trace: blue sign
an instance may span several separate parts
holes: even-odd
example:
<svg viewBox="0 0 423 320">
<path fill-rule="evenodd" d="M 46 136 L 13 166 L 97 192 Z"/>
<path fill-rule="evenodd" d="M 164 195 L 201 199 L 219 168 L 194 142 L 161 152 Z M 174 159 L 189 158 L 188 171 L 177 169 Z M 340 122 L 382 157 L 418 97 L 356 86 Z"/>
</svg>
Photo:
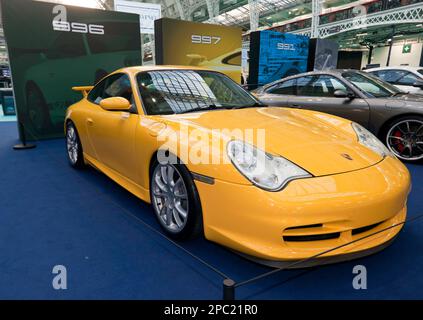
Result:
<svg viewBox="0 0 423 320">
<path fill-rule="evenodd" d="M 260 31 L 259 61 L 258 68 L 258 84 L 263 85 L 280 79 L 289 76 L 301 73 L 306 72 L 307 68 L 309 42 L 309 38 L 305 36 L 271 31 Z"/>
</svg>

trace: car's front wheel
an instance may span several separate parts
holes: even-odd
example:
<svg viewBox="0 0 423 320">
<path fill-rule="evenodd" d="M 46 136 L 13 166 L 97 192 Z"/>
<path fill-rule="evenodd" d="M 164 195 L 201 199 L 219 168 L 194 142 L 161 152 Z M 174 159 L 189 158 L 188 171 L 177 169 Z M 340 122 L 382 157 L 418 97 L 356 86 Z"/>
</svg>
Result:
<svg viewBox="0 0 423 320">
<path fill-rule="evenodd" d="M 69 121 L 66 127 L 66 143 L 68 158 L 70 165 L 75 168 L 80 168 L 84 167 L 84 163 L 82 145 L 80 141 L 78 133 L 76 128 L 74 124 Z"/>
<path fill-rule="evenodd" d="M 394 120 L 388 127 L 385 140 L 388 147 L 396 156 L 402 160 L 415 162 L 423 159 L 423 117 L 415 116 L 407 116 Z"/>
<path fill-rule="evenodd" d="M 160 224 L 169 236 L 176 239 L 184 239 L 198 236 L 202 231 L 202 216 L 200 200 L 196 187 L 188 170 L 183 164 L 164 164 L 156 163 L 153 167 L 151 178 L 150 190 L 151 200 L 156 216 Z"/>
</svg>

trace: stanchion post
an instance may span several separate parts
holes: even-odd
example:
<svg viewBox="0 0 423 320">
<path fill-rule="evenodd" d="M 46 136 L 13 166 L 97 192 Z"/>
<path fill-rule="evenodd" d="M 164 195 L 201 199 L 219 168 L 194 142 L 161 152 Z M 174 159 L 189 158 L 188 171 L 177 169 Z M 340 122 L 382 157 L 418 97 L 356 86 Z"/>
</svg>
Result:
<svg viewBox="0 0 423 320">
<path fill-rule="evenodd" d="M 231 279 L 224 279 L 223 284 L 223 300 L 235 300 L 235 282 Z"/>
<path fill-rule="evenodd" d="M 26 140 L 25 131 L 22 123 L 19 121 L 18 123 L 19 127 L 20 135 L 22 143 L 14 145 L 13 148 L 15 150 L 22 150 L 35 148 L 36 146 L 35 144 L 27 143 Z"/>
</svg>

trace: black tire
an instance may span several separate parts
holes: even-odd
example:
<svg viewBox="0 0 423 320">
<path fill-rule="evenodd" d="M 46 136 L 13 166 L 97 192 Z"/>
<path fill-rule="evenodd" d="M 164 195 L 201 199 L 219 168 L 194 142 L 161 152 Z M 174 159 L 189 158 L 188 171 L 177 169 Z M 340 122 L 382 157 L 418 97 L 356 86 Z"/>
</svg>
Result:
<svg viewBox="0 0 423 320">
<path fill-rule="evenodd" d="M 29 81 L 26 85 L 26 117 L 28 122 L 29 122 L 36 133 L 43 133 L 50 132 L 52 128 L 52 125 L 50 117 L 50 112 L 44 96 L 42 92 L 37 85 L 33 81 Z"/>
<path fill-rule="evenodd" d="M 167 235 L 172 238 L 178 240 L 182 240 L 195 238 L 199 236 L 203 233 L 203 224 L 201 203 L 199 195 L 192 177 L 185 165 L 181 164 L 171 164 L 175 169 L 177 174 L 179 174 L 183 181 L 187 192 L 188 206 L 188 212 L 185 224 L 184 225 L 181 230 L 170 230 L 163 219 L 160 217 L 159 208 L 155 201 L 153 193 L 154 184 L 153 180 L 155 176 L 154 173 L 157 168 L 162 166 L 159 162 L 155 161 L 150 170 L 150 197 L 153 208 L 153 210 L 160 225 Z"/>
<path fill-rule="evenodd" d="M 385 128 L 381 134 L 380 137 L 384 144 L 401 160 L 406 162 L 415 163 L 423 161 L 423 117 L 416 115 L 410 115 L 397 118 L 390 122 Z"/>
<path fill-rule="evenodd" d="M 66 127 L 66 137 L 65 139 L 66 143 L 66 147 L 68 158 L 69 163 L 73 168 L 80 169 L 84 168 L 85 164 L 83 156 L 83 150 L 81 142 L 75 125 L 70 121 L 68 121 Z"/>
</svg>

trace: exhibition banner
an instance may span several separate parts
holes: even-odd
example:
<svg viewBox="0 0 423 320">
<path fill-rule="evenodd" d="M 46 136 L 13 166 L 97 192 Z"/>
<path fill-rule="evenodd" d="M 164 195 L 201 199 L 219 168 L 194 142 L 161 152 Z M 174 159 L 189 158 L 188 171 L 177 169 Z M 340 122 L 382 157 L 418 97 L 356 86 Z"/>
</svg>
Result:
<svg viewBox="0 0 423 320">
<path fill-rule="evenodd" d="M 210 24 L 192 22 L 165 18 L 163 18 L 155 21 L 155 42 L 156 64 L 161 65 L 175 65 L 198 66 L 221 72 L 232 78 L 236 82 L 240 83 L 241 79 L 241 60 L 242 32 L 241 28 Z"/>
<path fill-rule="evenodd" d="M 266 30 L 264 31 L 251 32 L 250 37 L 250 49 L 249 72 L 249 78 L 248 83 L 251 84 L 250 88 L 260 86 L 280 79 L 289 76 L 307 71 L 307 66 L 309 38 L 305 36 Z"/>
<path fill-rule="evenodd" d="M 80 94 L 70 90 L 73 85 L 91 85 L 107 74 L 119 68 L 140 64 L 140 32 L 139 17 L 133 14 L 61 5 L 60 4 L 22 0 L 1 0 L 3 26 L 9 54 L 18 119 L 23 126 L 26 137 L 30 139 L 50 138 L 63 136 L 63 122 L 66 108 L 81 98 Z"/>
<path fill-rule="evenodd" d="M 310 40 L 309 50 L 308 67 L 308 71 L 317 71 L 335 69 L 337 68 L 338 59 L 338 55 L 339 45 L 334 41 L 327 39 L 314 38 Z"/>
<path fill-rule="evenodd" d="M 120 0 L 114 0 L 115 8 L 116 11 L 138 14 L 139 15 L 141 32 L 143 34 L 154 34 L 154 21 L 161 18 L 161 4 L 145 3 L 132 1 Z"/>
</svg>

